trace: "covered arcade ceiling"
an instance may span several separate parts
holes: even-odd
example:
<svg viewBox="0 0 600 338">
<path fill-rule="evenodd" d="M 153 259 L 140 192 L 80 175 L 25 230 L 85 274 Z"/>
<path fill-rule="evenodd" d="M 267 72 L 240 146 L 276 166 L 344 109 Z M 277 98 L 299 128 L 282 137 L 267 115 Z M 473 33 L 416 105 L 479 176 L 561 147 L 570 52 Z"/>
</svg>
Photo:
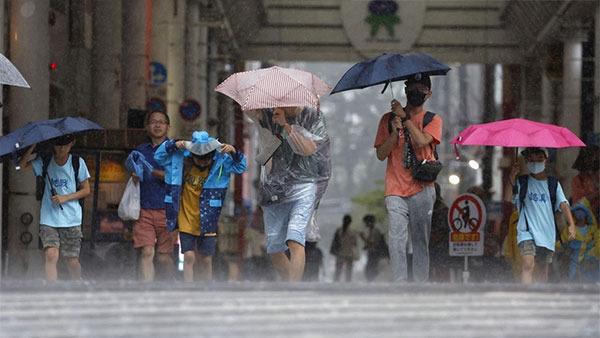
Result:
<svg viewBox="0 0 600 338">
<path fill-rule="evenodd" d="M 508 63 L 520 63 L 531 57 L 535 57 L 545 44 L 561 41 L 567 31 L 591 28 L 598 1 L 594 0 L 573 1 L 521 0 L 414 1 L 392 0 L 212 0 L 207 3 L 208 8 L 216 3 L 223 14 L 217 18 L 213 15 L 205 20 L 222 21 L 220 25 L 229 31 L 229 53 L 241 59 L 284 61 L 300 60 L 307 61 L 344 61 L 353 62 L 383 53 L 402 53 L 410 50 L 428 53 L 447 62 Z"/>
</svg>

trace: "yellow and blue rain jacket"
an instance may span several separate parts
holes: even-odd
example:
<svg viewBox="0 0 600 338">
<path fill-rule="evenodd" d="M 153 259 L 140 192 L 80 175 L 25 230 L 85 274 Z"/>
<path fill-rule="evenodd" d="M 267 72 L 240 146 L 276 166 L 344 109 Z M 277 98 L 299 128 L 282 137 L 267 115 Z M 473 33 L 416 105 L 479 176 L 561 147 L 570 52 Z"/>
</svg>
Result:
<svg viewBox="0 0 600 338">
<path fill-rule="evenodd" d="M 220 153 L 217 149 L 213 158 L 214 162 L 200 195 L 199 204 L 201 227 L 201 233 L 215 233 L 226 193 L 229 185 L 231 173 L 242 174 L 246 169 L 246 156 L 237 149 L 234 155 Z M 170 233 L 178 228 L 177 222 L 181 196 L 184 171 L 184 159 L 186 151 L 176 148 L 175 143 L 179 140 L 167 140 L 157 148 L 154 156 L 155 160 L 165 168 L 165 180 L 166 186 L 165 203 L 167 228 Z"/>
</svg>

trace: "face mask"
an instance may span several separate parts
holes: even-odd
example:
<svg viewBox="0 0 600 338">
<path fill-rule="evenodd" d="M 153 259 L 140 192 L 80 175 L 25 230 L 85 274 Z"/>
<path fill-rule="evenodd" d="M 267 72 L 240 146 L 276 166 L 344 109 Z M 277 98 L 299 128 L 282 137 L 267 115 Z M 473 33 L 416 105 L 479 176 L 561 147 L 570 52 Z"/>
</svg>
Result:
<svg viewBox="0 0 600 338">
<path fill-rule="evenodd" d="M 407 94 L 407 100 L 409 104 L 415 107 L 421 106 L 425 101 L 425 97 L 427 94 L 422 92 L 417 89 L 413 89 L 408 91 L 407 90 L 406 96 Z"/>
<path fill-rule="evenodd" d="M 542 172 L 545 168 L 545 162 L 529 162 L 528 161 L 527 166 L 529 170 L 532 174 L 537 174 Z"/>
</svg>

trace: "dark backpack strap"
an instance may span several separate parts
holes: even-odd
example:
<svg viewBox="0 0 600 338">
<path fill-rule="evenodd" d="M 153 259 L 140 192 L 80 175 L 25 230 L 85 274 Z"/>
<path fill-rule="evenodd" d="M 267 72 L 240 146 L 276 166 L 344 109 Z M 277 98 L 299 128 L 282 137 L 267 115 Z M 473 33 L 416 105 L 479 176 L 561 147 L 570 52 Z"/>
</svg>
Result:
<svg viewBox="0 0 600 338">
<path fill-rule="evenodd" d="M 524 213 L 524 204 L 525 198 L 527 194 L 528 182 L 528 175 L 522 175 L 518 177 L 519 187 L 519 204 L 521 209 L 521 213 Z M 529 231 L 528 221 L 526 215 L 523 217 L 525 218 L 526 226 L 526 230 Z M 516 186 L 515 184 L 515 188 L 516 190 Z"/>
<path fill-rule="evenodd" d="M 428 111 L 427 110 L 423 119 L 423 129 L 432 121 L 436 114 L 432 112 Z M 391 134 L 392 130 L 392 120 L 397 116 L 392 112 L 388 120 L 388 130 Z"/>
<path fill-rule="evenodd" d="M 426 111 L 425 115 L 423 119 L 423 131 L 427 125 L 432 121 L 436 114 L 430 111 Z M 435 159 L 436 159 L 436 162 L 439 159 L 436 146 L 434 146 L 431 142 L 430 145 L 432 147 Z"/>
<path fill-rule="evenodd" d="M 428 111 L 426 111 L 423 121 L 423 129 L 432 121 L 436 114 L 432 112 Z"/>
<path fill-rule="evenodd" d="M 38 156 L 40 156 L 42 160 L 42 171 L 41 175 L 36 178 L 36 199 L 38 200 L 42 200 L 45 191 L 45 187 L 48 179 L 47 175 L 48 173 L 48 168 L 51 158 L 51 157 L 38 154 Z"/>
<path fill-rule="evenodd" d="M 551 202 L 551 207 L 553 212 L 554 212 L 554 208 L 556 203 L 558 182 L 555 176 L 548 176 L 547 180 L 548 186 Z"/>
<path fill-rule="evenodd" d="M 559 229 L 555 219 L 554 218 L 554 209 L 556 204 L 557 196 L 558 180 L 553 176 L 548 176 L 547 181 L 550 196 L 551 204 L 551 210 L 554 222 L 556 232 L 556 236 L 562 245 L 564 246 L 564 244 L 560 235 L 560 229 Z"/>
<path fill-rule="evenodd" d="M 523 208 L 526 195 L 527 195 L 528 183 L 528 175 L 522 175 L 520 176 L 519 176 L 517 180 L 518 180 L 520 189 L 519 190 L 519 201 L 521 208 Z M 516 190 L 516 186 L 515 184 L 515 188 Z"/>
<path fill-rule="evenodd" d="M 80 166 L 79 156 L 75 155 L 72 155 L 72 165 L 74 172 L 75 179 L 76 191 L 80 190 L 81 183 L 80 183 L 78 175 Z"/>
<path fill-rule="evenodd" d="M 391 135 L 392 131 L 392 120 L 397 116 L 392 112 L 389 117 L 388 122 L 387 120 L 388 126 L 388 131 Z"/>
</svg>

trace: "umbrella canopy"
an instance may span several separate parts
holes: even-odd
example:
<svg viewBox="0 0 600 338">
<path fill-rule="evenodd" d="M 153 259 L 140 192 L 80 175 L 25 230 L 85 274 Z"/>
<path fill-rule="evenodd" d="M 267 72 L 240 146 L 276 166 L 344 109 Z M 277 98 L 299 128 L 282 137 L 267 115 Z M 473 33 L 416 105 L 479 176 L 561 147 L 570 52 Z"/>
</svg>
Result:
<svg viewBox="0 0 600 338">
<path fill-rule="evenodd" d="M 379 56 L 356 64 L 349 69 L 337 83 L 331 94 L 353 89 L 360 89 L 380 84 L 409 79 L 410 77 L 418 74 L 430 76 L 433 75 L 445 75 L 451 68 L 425 53 L 408 53 L 406 54 L 383 54 Z"/>
<path fill-rule="evenodd" d="M 30 88 L 30 86 L 21 74 L 13 64 L 4 55 L 0 54 L 0 84 L 3 84 L 28 88 Z"/>
<path fill-rule="evenodd" d="M 0 161 L 4 161 L 9 158 L 9 154 L 15 154 L 20 149 L 24 149 L 33 144 L 50 140 L 62 136 L 76 133 L 88 130 L 103 130 L 104 128 L 93 122 L 81 117 L 66 117 L 62 118 L 33 122 L 31 122 L 20 128 L 0 138 Z"/>
<path fill-rule="evenodd" d="M 453 139 L 450 143 L 464 145 L 478 145 L 512 147 L 535 147 L 558 148 L 578 146 L 586 146 L 581 140 L 567 128 L 557 126 L 523 119 L 516 118 L 507 120 L 500 121 L 470 126 Z"/>
<path fill-rule="evenodd" d="M 235 100 L 245 110 L 282 107 L 307 106 L 317 107 L 319 103 L 319 96 L 328 92 L 331 88 L 323 81 L 312 73 L 299 70 L 279 67 L 275 66 L 268 68 L 236 73 L 230 76 L 217 86 L 215 90 L 224 94 Z"/>
<path fill-rule="evenodd" d="M 581 146 L 586 146 L 580 139 L 567 128 L 557 126 L 523 119 L 517 118 L 470 126 L 469 126 L 449 143 L 454 144 L 455 148 L 456 158 L 459 159 L 457 144 L 464 145 L 473 145 L 494 146 L 513 147 L 517 148 L 514 156 L 518 156 L 518 147 L 535 147 L 558 148 Z"/>
</svg>

